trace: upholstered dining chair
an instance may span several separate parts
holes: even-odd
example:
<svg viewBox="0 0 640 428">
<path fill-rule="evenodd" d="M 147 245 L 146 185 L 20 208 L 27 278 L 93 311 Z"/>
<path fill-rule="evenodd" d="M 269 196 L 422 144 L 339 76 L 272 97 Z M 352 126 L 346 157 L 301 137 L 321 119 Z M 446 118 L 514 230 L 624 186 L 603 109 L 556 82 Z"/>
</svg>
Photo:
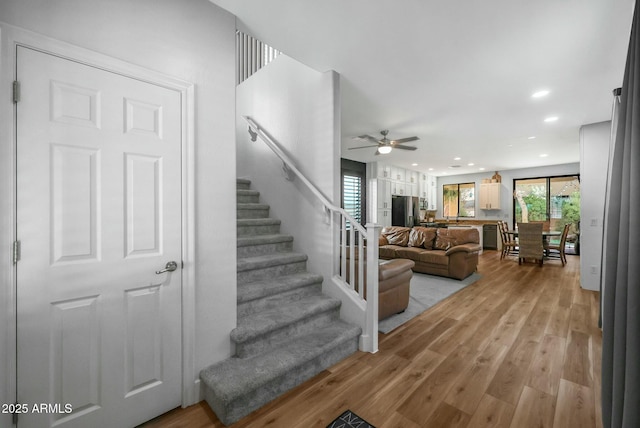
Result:
<svg viewBox="0 0 640 428">
<path fill-rule="evenodd" d="M 518 226 L 519 264 L 521 264 L 523 260 L 530 259 L 537 260 L 541 267 L 543 263 L 544 251 L 542 233 L 543 226 L 542 223 L 518 223 L 517 226 Z"/>
<path fill-rule="evenodd" d="M 565 247 L 569 230 L 571 225 L 570 222 L 564 226 L 561 236 L 559 245 L 549 244 L 547 250 L 547 254 L 548 258 L 552 258 L 561 259 L 563 268 L 567 262 L 565 251 Z"/>
<path fill-rule="evenodd" d="M 508 223 L 505 221 L 498 221 L 498 226 L 501 238 L 502 246 L 502 250 L 500 259 L 502 259 L 509 255 L 513 255 L 517 254 L 517 242 L 512 235 L 508 234 Z"/>
</svg>

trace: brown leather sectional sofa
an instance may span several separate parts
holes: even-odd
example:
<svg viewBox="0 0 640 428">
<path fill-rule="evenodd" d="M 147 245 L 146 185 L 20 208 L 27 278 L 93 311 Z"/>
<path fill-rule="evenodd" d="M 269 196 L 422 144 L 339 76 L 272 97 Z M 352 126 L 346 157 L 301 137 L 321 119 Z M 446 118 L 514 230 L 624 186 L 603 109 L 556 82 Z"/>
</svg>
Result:
<svg viewBox="0 0 640 428">
<path fill-rule="evenodd" d="M 461 280 L 469 276 L 477 269 L 478 257 L 480 250 L 478 230 L 474 228 L 464 229 L 431 228 L 427 227 L 406 227 L 393 226 L 383 228 L 379 240 L 379 258 L 388 260 L 400 258 L 412 260 L 415 264 L 412 271 L 453 278 Z"/>
</svg>

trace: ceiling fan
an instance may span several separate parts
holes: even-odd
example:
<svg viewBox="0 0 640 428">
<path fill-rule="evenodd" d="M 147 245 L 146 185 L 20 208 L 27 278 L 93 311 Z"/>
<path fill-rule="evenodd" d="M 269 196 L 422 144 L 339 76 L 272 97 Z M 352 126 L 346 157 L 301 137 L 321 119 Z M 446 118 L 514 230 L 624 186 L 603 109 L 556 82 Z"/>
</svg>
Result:
<svg viewBox="0 0 640 428">
<path fill-rule="evenodd" d="M 387 139 L 388 130 L 379 131 L 384 138 L 379 139 L 369 135 L 362 135 L 355 138 L 366 139 L 375 144 L 371 145 L 349 148 L 349 150 L 373 147 L 378 147 L 375 153 L 376 155 L 389 153 L 395 148 L 405 150 L 416 150 L 418 147 L 410 146 L 404 146 L 401 144 L 420 139 L 416 136 L 393 140 Z"/>
</svg>

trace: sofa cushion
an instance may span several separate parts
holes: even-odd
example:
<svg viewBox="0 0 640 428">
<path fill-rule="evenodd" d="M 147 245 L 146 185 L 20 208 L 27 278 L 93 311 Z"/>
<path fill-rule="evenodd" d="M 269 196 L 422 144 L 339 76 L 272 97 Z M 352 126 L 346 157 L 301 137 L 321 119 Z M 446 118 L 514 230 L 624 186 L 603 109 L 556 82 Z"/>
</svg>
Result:
<svg viewBox="0 0 640 428">
<path fill-rule="evenodd" d="M 379 258 L 389 259 L 391 258 L 395 258 L 397 257 L 396 248 L 404 248 L 402 247 L 391 245 L 386 245 L 384 246 L 379 247 Z"/>
<path fill-rule="evenodd" d="M 409 240 L 409 236 L 411 228 L 407 227 L 393 226 L 382 228 L 381 235 L 385 237 L 389 244 L 394 245 L 407 246 Z"/>
<path fill-rule="evenodd" d="M 457 245 L 457 241 L 455 237 L 447 233 L 448 229 L 444 228 L 438 229 L 436 238 L 432 249 L 445 251 L 454 246 Z"/>
<path fill-rule="evenodd" d="M 418 256 L 417 261 L 425 263 L 440 265 L 447 266 L 449 263 L 449 258 L 444 251 L 438 250 L 423 250 Z"/>
<path fill-rule="evenodd" d="M 396 255 L 401 258 L 413 260 L 417 260 L 420 254 L 426 250 L 420 247 L 398 247 L 396 250 Z"/>
<path fill-rule="evenodd" d="M 427 249 L 432 249 L 433 245 L 436 235 L 436 229 L 418 226 L 414 226 L 411 230 L 409 237 L 408 247 L 421 247 Z"/>
</svg>

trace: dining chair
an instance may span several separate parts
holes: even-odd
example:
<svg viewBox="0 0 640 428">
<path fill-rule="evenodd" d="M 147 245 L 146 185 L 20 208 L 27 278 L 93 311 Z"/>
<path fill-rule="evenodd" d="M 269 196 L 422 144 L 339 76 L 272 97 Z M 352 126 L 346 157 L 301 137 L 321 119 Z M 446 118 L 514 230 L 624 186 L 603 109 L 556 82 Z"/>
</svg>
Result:
<svg viewBox="0 0 640 428">
<path fill-rule="evenodd" d="M 569 223 L 564 226 L 561 236 L 559 245 L 550 244 L 547 249 L 547 254 L 548 258 L 552 258 L 561 259 L 563 268 L 567 262 L 566 258 L 565 249 L 568 234 L 571 224 Z"/>
<path fill-rule="evenodd" d="M 518 255 L 519 259 L 519 264 L 521 264 L 523 260 L 530 259 L 537 260 L 541 267 L 543 263 L 544 251 L 542 233 L 543 226 L 542 223 L 518 223 L 518 241 L 519 251 Z"/>
<path fill-rule="evenodd" d="M 498 225 L 502 243 L 502 250 L 500 259 L 502 259 L 509 255 L 515 255 L 517 252 L 517 242 L 512 236 L 508 234 L 508 223 L 505 221 L 498 221 Z"/>
</svg>

